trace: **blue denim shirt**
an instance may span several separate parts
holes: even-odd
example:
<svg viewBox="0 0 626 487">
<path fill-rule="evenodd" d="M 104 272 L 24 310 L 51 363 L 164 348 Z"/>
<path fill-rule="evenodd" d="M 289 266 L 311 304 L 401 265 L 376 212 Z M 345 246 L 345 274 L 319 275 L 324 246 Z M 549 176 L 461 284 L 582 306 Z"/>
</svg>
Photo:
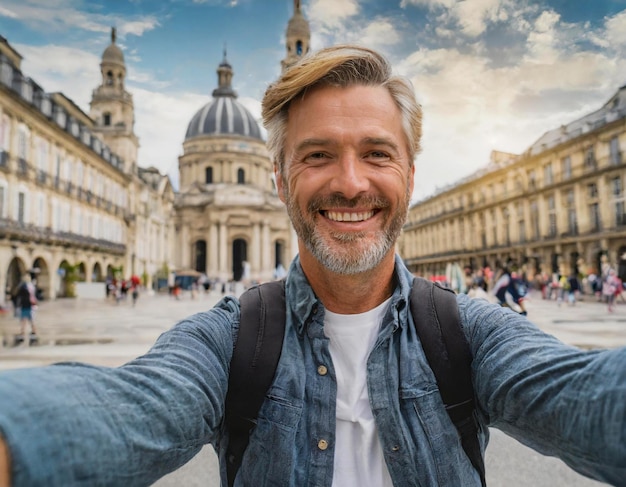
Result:
<svg viewBox="0 0 626 487">
<path fill-rule="evenodd" d="M 225 479 L 224 452 L 228 439 L 223 423 L 229 364 L 239 322 L 239 301 L 227 296 L 212 310 L 189 317 L 161 336 L 149 353 L 119 368 L 105 368 L 71 363 L 42 368 L 10 371 L 0 374 L 0 428 L 11 449 L 14 467 L 15 486 L 147 485 L 191 459 L 205 443 L 213 443 L 220 454 L 222 475 Z M 626 349 L 583 352 L 541 332 L 525 318 L 500 307 L 459 294 L 458 304 L 462 321 L 473 355 L 473 373 L 483 449 L 487 442 L 488 426 L 495 426 L 546 455 L 556 455 L 581 473 L 621 486 L 626 478 Z M 286 281 L 287 321 L 283 350 L 273 383 L 263 404 L 235 485 L 242 486 L 332 486 L 334 450 L 336 382 L 327 339 L 323 332 L 324 308 L 311 289 L 296 258 Z M 396 288 L 367 366 L 369 395 L 389 472 L 395 486 L 480 486 L 479 478 L 462 450 L 455 428 L 448 417 L 414 329 L 407 303 L 412 275 L 396 257 Z"/>
</svg>

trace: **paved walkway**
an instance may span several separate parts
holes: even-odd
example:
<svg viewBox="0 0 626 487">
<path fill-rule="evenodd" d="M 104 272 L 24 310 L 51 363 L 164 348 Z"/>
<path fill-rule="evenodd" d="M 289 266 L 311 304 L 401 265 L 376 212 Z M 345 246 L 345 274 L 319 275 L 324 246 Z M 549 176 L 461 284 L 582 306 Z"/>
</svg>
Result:
<svg viewBox="0 0 626 487">
<path fill-rule="evenodd" d="M 76 360 L 107 366 L 119 365 L 147 351 L 158 335 L 183 318 L 211 307 L 223 296 L 215 291 L 208 294 L 202 294 L 192 301 L 188 293 L 177 300 L 165 295 L 141 295 L 135 308 L 128 301 L 117 305 L 106 301 L 64 299 L 40 304 L 35 317 L 40 336 L 40 344 L 36 346 L 0 346 L 0 369 L 41 365 L 59 361 Z M 542 328 L 566 342 L 585 348 L 626 346 L 626 303 L 619 303 L 616 312 L 609 314 L 606 306 L 589 297 L 573 306 L 563 305 L 559 307 L 555 301 L 545 301 L 534 294 L 528 305 L 529 317 Z M 543 457 L 495 430 L 486 458 L 489 484 L 494 486 L 525 487 L 529 485 L 540 487 L 591 487 L 599 484 L 575 474 L 556 459 Z M 177 487 L 181 485 L 219 487 L 219 474 L 215 454 L 210 446 L 206 446 L 191 462 L 157 482 L 154 487 Z M 11 314 L 0 316 L 0 344 L 5 340 L 10 344 L 19 329 L 18 322 Z"/>
<path fill-rule="evenodd" d="M 219 291 L 200 294 L 193 300 L 187 292 L 178 301 L 166 295 L 141 295 L 134 308 L 129 301 L 116 304 L 111 301 L 80 299 L 62 299 L 41 303 L 34 315 L 40 338 L 40 345 L 12 347 L 14 336 L 19 330 L 18 321 L 10 312 L 0 316 L 0 358 L 0 369 L 44 364 L 64 360 L 80 360 L 102 365 L 118 365 L 145 352 L 159 335 L 180 320 L 190 315 L 210 308 L 223 296 Z M 626 345 L 626 303 L 618 303 L 615 313 L 609 313 L 605 305 L 588 296 L 574 306 L 542 300 L 538 294 L 533 294 L 528 304 L 529 318 L 546 331 L 566 342 L 582 348 L 610 348 Z"/>
</svg>

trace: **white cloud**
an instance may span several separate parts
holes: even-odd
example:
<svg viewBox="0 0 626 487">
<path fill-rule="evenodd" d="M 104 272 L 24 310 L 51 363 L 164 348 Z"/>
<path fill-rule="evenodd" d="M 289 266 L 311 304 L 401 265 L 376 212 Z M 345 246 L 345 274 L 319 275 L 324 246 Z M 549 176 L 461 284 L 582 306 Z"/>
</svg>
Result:
<svg viewBox="0 0 626 487">
<path fill-rule="evenodd" d="M 325 28 L 335 28 L 340 27 L 345 20 L 355 16 L 360 12 L 359 6 L 357 0 L 312 0 L 307 13 L 309 21 L 313 24 L 319 25 Z"/>
<path fill-rule="evenodd" d="M 52 45 L 40 47 L 36 47 L 20 44 L 13 46 L 23 56 L 22 71 L 36 82 L 47 92 L 62 92 L 82 109 L 88 113 L 89 102 L 91 98 L 92 90 L 100 84 L 101 76 L 98 68 L 101 58 L 86 51 L 65 46 Z"/>
<path fill-rule="evenodd" d="M 528 34 L 527 43 L 528 52 L 526 59 L 531 62 L 544 63 L 554 63 L 559 57 L 557 34 L 556 29 L 561 16 L 553 11 L 543 11 L 534 23 L 534 30 Z"/>
<path fill-rule="evenodd" d="M 448 8 L 453 7 L 458 0 L 402 0 L 400 4 L 401 8 L 405 8 L 411 5 L 418 6 L 423 6 L 432 9 L 441 7 Z"/>
<path fill-rule="evenodd" d="M 69 29 L 80 30 L 90 32 L 109 33 L 111 26 L 117 26 L 120 37 L 129 34 L 138 36 L 159 26 L 158 20 L 153 16 L 139 16 L 130 19 L 121 15 L 105 15 L 97 13 L 92 13 L 80 10 L 81 2 L 69 0 L 61 0 L 46 2 L 29 2 L 13 0 L 3 0 L 3 6 L 0 10 L 0 15 L 18 19 L 33 28 L 45 32 L 64 32 Z"/>
<path fill-rule="evenodd" d="M 606 22 L 606 38 L 608 45 L 616 46 L 626 46 L 626 10 L 625 10 L 607 19 Z"/>
<path fill-rule="evenodd" d="M 19 18 L 17 14 L 11 10 L 0 6 L 0 17 L 5 17 L 14 19 Z"/>
<path fill-rule="evenodd" d="M 169 174 L 176 173 L 178 166 L 178 156 L 182 154 L 182 146 L 188 124 L 195 113 L 211 100 L 208 96 L 191 93 L 180 93 L 168 94 L 160 92 L 151 91 L 136 87 L 128 87 L 133 95 L 135 110 L 135 129 L 141 145 L 139 152 L 138 164 L 143 167 L 153 166 L 159 169 L 162 173 Z"/>
</svg>

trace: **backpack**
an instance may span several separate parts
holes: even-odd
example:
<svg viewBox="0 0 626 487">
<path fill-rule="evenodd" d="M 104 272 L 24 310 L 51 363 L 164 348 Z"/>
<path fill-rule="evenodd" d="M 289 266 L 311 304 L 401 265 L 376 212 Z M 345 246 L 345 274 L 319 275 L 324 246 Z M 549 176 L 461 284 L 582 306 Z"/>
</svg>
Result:
<svg viewBox="0 0 626 487">
<path fill-rule="evenodd" d="M 229 385 L 227 394 L 225 419 L 229 434 L 229 443 L 226 456 L 228 485 L 232 487 L 260 409 L 268 389 L 272 382 L 282 349 L 286 319 L 285 280 L 269 282 L 251 287 L 240 296 L 241 315 L 239 331 L 230 366 Z M 471 378 L 471 352 L 461 326 L 455 293 L 422 278 L 415 278 L 412 285 L 410 307 L 418 334 L 427 359 L 436 379 L 446 410 L 457 430 L 464 451 L 479 474 L 482 486 L 486 486 L 484 462 L 478 438 L 478 424 L 475 413 L 474 393 Z"/>
</svg>

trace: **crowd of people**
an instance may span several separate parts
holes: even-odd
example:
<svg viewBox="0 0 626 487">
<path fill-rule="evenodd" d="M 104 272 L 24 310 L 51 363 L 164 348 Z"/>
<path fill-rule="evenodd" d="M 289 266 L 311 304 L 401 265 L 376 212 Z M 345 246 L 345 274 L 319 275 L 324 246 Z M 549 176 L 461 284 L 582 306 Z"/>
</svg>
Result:
<svg viewBox="0 0 626 487">
<path fill-rule="evenodd" d="M 568 272 L 539 272 L 530 278 L 515 264 L 502 265 L 494 271 L 488 266 L 473 270 L 469 265 L 463 270 L 464 279 L 448 279 L 446 275 L 432 276 L 430 279 L 459 293 L 465 293 L 473 297 L 481 297 L 511 308 L 522 314 L 527 314 L 525 302 L 529 297 L 529 290 L 536 289 L 544 300 L 553 300 L 560 306 L 565 303 L 573 307 L 584 296 L 592 297 L 598 301 L 606 303 L 610 313 L 614 312 L 617 301 L 626 302 L 625 286 L 616 269 L 606 257 L 602 259 L 599 272 L 590 268 L 587 273 L 574 271 Z"/>
</svg>

